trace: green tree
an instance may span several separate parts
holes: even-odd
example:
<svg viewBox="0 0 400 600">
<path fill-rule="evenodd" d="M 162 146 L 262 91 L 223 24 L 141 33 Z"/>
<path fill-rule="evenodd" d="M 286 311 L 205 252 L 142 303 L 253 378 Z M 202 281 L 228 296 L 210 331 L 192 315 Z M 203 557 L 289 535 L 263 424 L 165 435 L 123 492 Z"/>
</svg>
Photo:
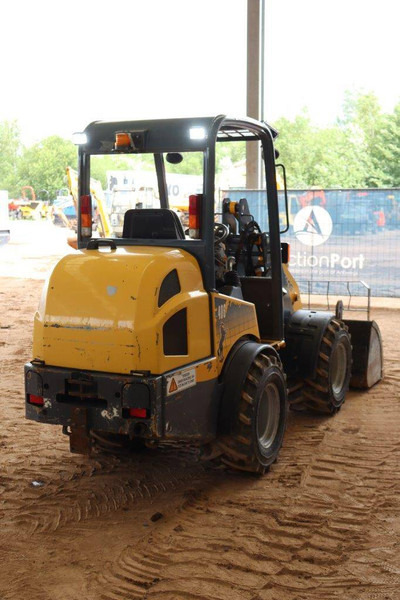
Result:
<svg viewBox="0 0 400 600">
<path fill-rule="evenodd" d="M 102 155 L 91 157 L 91 177 L 99 181 L 105 190 L 107 187 L 107 171 L 125 170 L 129 170 L 131 167 L 129 155 L 124 156 L 124 155 L 119 154 L 114 156 L 110 155 Z"/>
<path fill-rule="evenodd" d="M 167 167 L 167 172 L 171 173 L 175 173 L 189 175 L 201 175 L 203 172 L 203 156 L 202 152 L 185 152 L 180 154 L 182 154 L 183 158 L 182 162 L 175 164 L 168 163 Z M 166 159 L 166 154 L 163 158 Z"/>
<path fill-rule="evenodd" d="M 276 143 L 276 147 L 279 152 L 279 157 L 278 161 L 284 163 L 287 171 L 288 187 L 293 188 L 304 188 L 313 185 L 322 185 L 317 180 L 315 172 L 315 130 L 306 111 L 299 115 L 292 121 L 286 118 L 281 118 L 274 124 L 279 133 Z"/>
<path fill-rule="evenodd" d="M 66 186 L 66 167 L 69 166 L 75 167 L 77 160 L 77 150 L 73 143 L 58 136 L 50 136 L 29 148 L 24 150 L 18 165 L 18 178 L 20 186 L 27 185 L 32 186 L 39 196 L 42 189 L 48 192 L 50 199 L 54 198 L 58 190 Z M 43 198 L 48 195 L 42 192 Z"/>
<path fill-rule="evenodd" d="M 344 118 L 339 123 L 356 146 L 359 156 L 359 160 L 362 162 L 365 173 L 364 185 L 367 187 L 377 187 L 381 185 L 384 179 L 384 158 L 385 154 L 384 143 L 384 139 L 382 134 L 387 117 L 383 114 L 377 96 L 372 92 L 365 93 L 359 92 L 346 92 L 344 104 Z"/>
<path fill-rule="evenodd" d="M 365 160 L 362 160 L 362 153 L 352 141 L 347 132 L 342 130 L 336 126 L 317 130 L 314 135 L 314 167 L 313 171 L 314 185 L 324 188 L 342 188 L 346 187 L 351 188 L 363 187 L 365 180 Z"/>
<path fill-rule="evenodd" d="M 354 130 L 350 125 L 352 121 L 344 122 L 325 128 L 318 128 L 312 124 L 307 112 L 303 112 L 292 121 L 284 118 L 278 120 L 275 125 L 279 132 L 276 145 L 280 153 L 279 162 L 283 162 L 287 168 L 288 186 L 294 188 L 318 187 L 322 188 L 333 187 L 364 187 L 369 163 L 368 147 L 360 143 L 361 135 L 358 131 L 358 139 L 354 134 Z"/>
<path fill-rule="evenodd" d="M 378 183 L 383 186 L 394 187 L 400 187 L 400 102 L 394 108 L 393 114 L 385 114 L 381 120 L 381 127 L 379 133 L 379 152 L 374 159 L 379 160 L 380 164 L 381 177 Z"/>
<path fill-rule="evenodd" d="M 4 121 L 0 123 L 0 189 L 8 190 L 11 197 L 17 195 L 18 183 L 18 178 L 17 169 L 19 157 L 21 149 L 20 130 L 16 120 L 12 121 Z"/>
</svg>

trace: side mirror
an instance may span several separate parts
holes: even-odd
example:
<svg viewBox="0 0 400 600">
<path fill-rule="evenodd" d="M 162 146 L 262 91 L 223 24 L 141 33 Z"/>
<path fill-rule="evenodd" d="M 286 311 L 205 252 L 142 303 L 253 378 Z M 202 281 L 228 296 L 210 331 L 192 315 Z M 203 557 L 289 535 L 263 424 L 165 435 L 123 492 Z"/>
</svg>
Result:
<svg viewBox="0 0 400 600">
<path fill-rule="evenodd" d="M 175 153 L 167 153 L 166 156 L 166 161 L 171 164 L 179 164 L 183 161 L 183 157 L 182 154 L 173 152 Z"/>
</svg>

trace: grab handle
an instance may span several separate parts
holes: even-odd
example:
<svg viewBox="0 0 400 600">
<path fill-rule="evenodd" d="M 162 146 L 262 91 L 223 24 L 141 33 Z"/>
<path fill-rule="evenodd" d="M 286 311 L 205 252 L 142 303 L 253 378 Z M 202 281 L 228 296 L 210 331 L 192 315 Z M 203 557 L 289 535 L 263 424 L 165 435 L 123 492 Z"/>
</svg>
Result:
<svg viewBox="0 0 400 600">
<path fill-rule="evenodd" d="M 105 238 L 94 238 L 89 241 L 87 245 L 87 249 L 90 250 L 99 249 L 100 245 L 102 247 L 109 246 L 112 250 L 116 250 L 118 248 L 117 247 L 114 240 L 113 239 Z"/>
</svg>

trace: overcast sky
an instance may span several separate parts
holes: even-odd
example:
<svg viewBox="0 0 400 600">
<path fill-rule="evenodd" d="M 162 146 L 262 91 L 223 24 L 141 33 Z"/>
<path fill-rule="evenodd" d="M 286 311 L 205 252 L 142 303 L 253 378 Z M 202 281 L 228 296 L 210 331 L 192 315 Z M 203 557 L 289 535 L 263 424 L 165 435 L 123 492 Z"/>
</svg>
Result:
<svg viewBox="0 0 400 600">
<path fill-rule="evenodd" d="M 66 3 L 55 0 L 14 0 L 2 3 L 0 46 L 2 81 L 0 97 L 0 120 L 18 118 L 26 144 L 55 133 L 67 137 L 97 119 L 128 119 L 227 113 L 240 116 L 246 113 L 246 20 L 247 0 L 117 0 L 110 2 L 96 0 L 70 0 Z M 321 125 L 332 122 L 339 113 L 345 89 L 375 91 L 385 110 L 391 110 L 400 97 L 398 28 L 400 13 L 400 0 L 266 0 L 266 57 L 265 118 L 271 122 L 281 116 L 292 117 L 307 106 L 313 120 Z"/>
</svg>

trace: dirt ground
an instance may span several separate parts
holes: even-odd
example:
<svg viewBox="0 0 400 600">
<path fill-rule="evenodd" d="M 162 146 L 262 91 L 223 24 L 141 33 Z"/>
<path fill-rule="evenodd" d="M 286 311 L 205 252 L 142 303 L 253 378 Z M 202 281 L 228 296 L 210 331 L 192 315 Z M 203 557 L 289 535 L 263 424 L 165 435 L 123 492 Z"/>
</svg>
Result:
<svg viewBox="0 0 400 600">
<path fill-rule="evenodd" d="M 351 392 L 341 411 L 333 418 L 291 414 L 280 459 L 267 476 L 258 479 L 202 464 L 194 451 L 173 449 L 151 450 L 138 454 L 112 456 L 103 454 L 91 459 L 69 453 L 68 440 L 58 427 L 38 424 L 24 420 L 23 364 L 31 358 L 32 321 L 41 290 L 43 273 L 57 256 L 48 257 L 45 246 L 31 259 L 25 243 L 18 240 L 0 252 L 0 392 L 0 600 L 118 600 L 131 599 L 164 600 L 394 600 L 400 597 L 400 418 L 399 405 L 400 371 L 400 311 L 374 307 L 372 314 L 382 329 L 385 357 L 385 380 L 365 394 Z M 18 271 L 25 254 L 30 263 Z M 63 241 L 58 248 L 60 256 L 64 252 Z"/>
</svg>

